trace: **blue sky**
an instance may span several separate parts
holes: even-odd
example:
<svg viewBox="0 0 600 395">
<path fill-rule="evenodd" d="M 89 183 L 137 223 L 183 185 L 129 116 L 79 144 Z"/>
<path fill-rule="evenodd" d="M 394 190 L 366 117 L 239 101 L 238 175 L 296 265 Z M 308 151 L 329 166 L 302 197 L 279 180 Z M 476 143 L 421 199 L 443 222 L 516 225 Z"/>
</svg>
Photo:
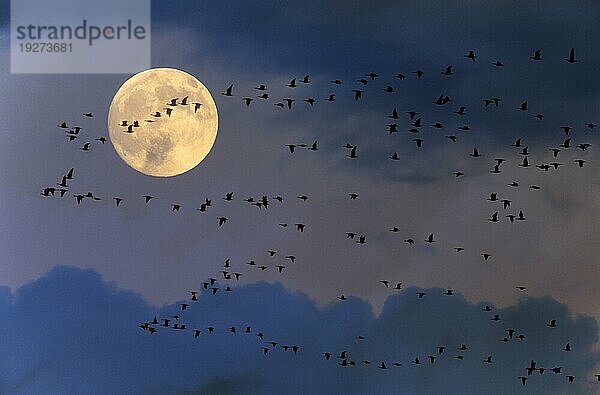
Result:
<svg viewBox="0 0 600 395">
<path fill-rule="evenodd" d="M 590 393 L 597 368 L 598 266 L 600 240 L 595 219 L 600 215 L 597 129 L 586 128 L 585 123 L 598 123 L 599 56 L 596 47 L 598 5 L 590 1 L 570 5 L 558 1 L 481 3 L 462 1 L 348 3 L 333 0 L 300 2 L 152 2 L 152 67 L 176 67 L 195 75 L 213 93 L 219 112 L 219 132 L 213 151 L 196 169 L 171 179 L 155 178 L 137 173 L 120 160 L 109 143 L 85 153 L 64 140 L 58 122 L 80 123 L 88 139 L 107 135 L 106 120 L 112 96 L 130 75 L 23 75 L 9 74 L 8 1 L 0 1 L 0 117 L 0 181 L 3 185 L 0 209 L 0 284 L 6 285 L 2 316 L 4 358 L 14 355 L 0 382 L 10 393 L 121 392 L 143 393 L 286 392 L 389 392 L 405 383 L 412 393 L 440 393 L 449 385 L 455 393 L 578 393 Z M 207 298 L 190 310 L 190 325 L 203 325 L 206 312 L 216 323 L 245 322 L 303 346 L 298 357 L 278 352 L 264 358 L 257 340 L 223 333 L 196 341 L 189 334 L 159 333 L 150 338 L 136 326 L 155 315 L 171 315 L 177 303 L 209 277 L 220 278 L 224 260 L 243 276 L 230 295 Z M 378 362 L 399 358 L 404 366 L 395 371 L 364 367 L 352 371 L 321 361 L 320 352 L 350 350 Z M 71 193 L 92 191 L 103 199 L 77 206 L 73 198 L 42 198 L 39 189 L 55 183 L 72 167 L 76 168 Z M 415 355 L 425 359 L 440 343 L 455 347 L 464 341 L 474 346 L 465 361 L 441 360 L 433 366 L 412 366 Z M 561 364 L 578 378 L 567 387 L 565 375 L 535 374 L 523 389 L 517 378 L 533 357 L 545 366 Z M 558 171 L 519 167 L 521 148 L 510 146 L 521 137 L 533 164 L 561 162 Z M 416 148 L 406 110 L 423 115 L 423 148 Z M 267 212 L 247 205 L 243 198 L 282 195 L 285 204 L 272 203 Z M 257 84 L 267 84 L 272 99 L 245 107 L 240 98 L 255 94 Z M 317 141 L 320 151 L 290 154 L 285 145 Z M 504 344 L 498 340 L 508 325 L 525 334 L 527 339 Z M 504 320 L 496 324 L 480 311 L 482 303 L 492 305 Z M 297 100 L 291 110 L 281 110 L 271 104 L 290 95 Z M 399 113 L 397 135 L 385 131 L 394 107 Z M 309 73 L 312 83 L 291 90 L 284 85 Z M 487 200 L 492 192 L 512 201 L 509 210 Z M 574 144 L 554 159 L 550 151 L 569 137 Z M 358 144 L 359 159 L 350 161 L 341 145 Z M 277 226 L 282 222 L 308 224 L 303 234 Z M 273 268 L 291 254 L 298 258 L 280 274 Z M 379 281 L 402 282 L 405 290 L 397 295 Z M 208 197 L 215 206 L 206 216 L 195 210 Z M 346 238 L 346 231 L 368 236 L 363 246 Z M 483 107 L 482 98 L 501 97 L 501 107 Z M 496 158 L 506 158 L 502 174 L 490 174 Z M 449 287 L 461 295 L 450 298 L 430 297 Z M 244 264 L 252 259 L 271 268 L 261 273 Z M 527 220 L 511 224 L 504 215 L 524 212 Z M 411 287 L 427 290 L 428 295 L 419 306 Z M 453 99 L 447 107 L 431 104 L 442 93 Z M 570 47 L 576 48 L 578 63 L 565 63 Z M 372 71 L 379 75 L 363 87 L 358 81 Z M 487 352 L 495 355 L 493 367 L 480 363 Z M 351 89 L 364 89 L 363 99 L 354 102 Z M 158 197 L 147 207 L 140 196 L 147 193 Z M 226 226 L 217 228 L 215 216 L 229 216 Z M 124 196 L 124 205 L 115 209 L 111 196 Z M 218 94 L 234 83 L 234 98 Z M 369 334 L 363 345 L 355 341 L 357 331 Z M 542 62 L 529 59 L 537 48 L 542 50 Z M 552 316 L 560 322 L 558 329 L 545 327 Z M 220 199 L 231 190 L 236 198 L 230 204 Z M 478 55 L 475 63 L 463 56 L 471 49 Z M 440 74 L 450 64 L 456 73 L 449 77 Z M 467 106 L 466 116 L 453 114 L 460 105 Z M 431 232 L 437 236 L 434 245 L 423 242 Z M 567 341 L 576 346 L 571 353 L 561 351 Z M 174 202 L 183 204 L 179 214 L 169 210 Z M 593 144 L 586 152 L 574 146 L 583 143 Z M 486 220 L 498 210 L 500 223 Z M 391 95 L 381 90 L 390 84 L 397 91 Z M 345 303 L 336 299 L 342 293 L 353 298 Z M 426 73 L 420 80 L 412 73 L 419 68 Z M 483 157 L 468 157 L 476 146 Z M 314 108 L 301 100 L 316 97 Z M 528 100 L 528 112 L 515 109 Z M 85 120 L 80 114 L 90 111 L 96 116 Z M 335 92 L 336 102 L 322 101 Z M 319 375 L 313 384 L 302 378 Z M 443 137 L 456 134 L 456 144 Z M 428 125 L 443 122 L 441 131 Z M 582 169 L 573 160 L 586 159 Z M 568 137 L 560 128 L 573 127 Z M 402 160 L 389 161 L 395 151 Z M 469 133 L 456 129 L 467 123 Z M 341 87 L 328 82 L 341 78 Z M 518 180 L 519 189 L 506 185 Z M 279 251 L 271 259 L 266 250 Z"/>
</svg>

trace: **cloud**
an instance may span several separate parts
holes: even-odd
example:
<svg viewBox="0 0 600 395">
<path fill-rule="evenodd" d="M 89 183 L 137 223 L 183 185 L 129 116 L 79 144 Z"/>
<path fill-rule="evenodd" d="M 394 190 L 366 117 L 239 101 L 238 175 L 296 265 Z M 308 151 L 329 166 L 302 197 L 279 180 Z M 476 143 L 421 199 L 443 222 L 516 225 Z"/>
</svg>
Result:
<svg viewBox="0 0 600 395">
<path fill-rule="evenodd" d="M 422 300 L 415 297 L 416 287 L 388 297 L 381 316 L 373 316 L 368 302 L 355 298 L 319 309 L 304 294 L 287 292 L 280 284 L 257 283 L 234 288 L 231 293 L 221 291 L 214 296 L 203 294 L 183 313 L 176 303 L 158 308 L 150 305 L 139 295 L 105 282 L 96 271 L 58 265 L 45 276 L 27 284 L 12 293 L 6 288 L 0 289 L 0 392 L 8 394 L 59 393 L 166 393 L 181 394 L 204 393 L 219 394 L 240 393 L 395 393 L 400 388 L 414 394 L 439 393 L 479 394 L 483 393 L 582 394 L 597 390 L 597 384 L 592 382 L 595 365 L 600 361 L 600 354 L 592 350 L 597 341 L 597 322 L 591 317 L 571 314 L 567 307 L 551 298 L 525 298 L 515 305 L 488 313 L 480 311 L 483 305 L 469 303 L 461 295 L 443 296 L 440 288 L 425 289 L 426 295 Z M 156 315 L 161 318 L 179 314 L 188 329 L 180 331 L 158 327 L 158 333 L 151 335 L 136 326 Z M 535 359 L 538 367 L 563 366 L 563 375 L 533 373 L 523 389 L 517 376 L 525 375 L 531 359 Z M 525 340 L 500 341 L 508 327 L 526 336 Z M 357 365 L 345 368 L 339 365 L 336 356 L 344 350 Z M 437 346 L 447 346 L 446 351 L 431 365 L 427 355 L 437 355 Z M 226 329 L 233 325 L 241 329 L 251 325 L 252 333 L 231 333 Z M 300 345 L 298 355 L 282 350 L 281 345 Z M 556 319 L 559 327 L 547 328 L 548 319 Z M 567 385 L 566 373 L 576 376 L 575 383 Z M 331 360 L 325 362 L 321 352 L 335 353 Z M 568 353 L 561 350 L 568 341 L 574 350 Z M 500 314 L 501 322 L 492 322 L 490 314 Z M 203 330 L 197 340 L 192 336 L 195 328 Z M 384 360 L 389 369 L 382 370 L 375 367 Z M 488 355 L 492 355 L 492 365 L 482 362 Z M 265 335 L 264 343 L 255 335 L 260 331 Z M 469 346 L 467 351 L 455 350 L 462 344 Z M 208 325 L 216 328 L 214 334 L 207 334 Z M 466 357 L 461 361 L 451 357 L 461 354 Z M 410 363 L 418 356 L 422 365 Z M 262 346 L 271 348 L 265 357 Z M 269 341 L 279 341 L 274 349 Z"/>
</svg>

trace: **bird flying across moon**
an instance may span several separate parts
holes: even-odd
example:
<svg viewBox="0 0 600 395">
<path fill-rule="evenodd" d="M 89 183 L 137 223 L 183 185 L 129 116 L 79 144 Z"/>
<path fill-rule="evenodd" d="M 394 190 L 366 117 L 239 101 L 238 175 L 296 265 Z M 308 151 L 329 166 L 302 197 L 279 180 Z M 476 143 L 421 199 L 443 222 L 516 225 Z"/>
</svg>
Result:
<svg viewBox="0 0 600 395">
<path fill-rule="evenodd" d="M 218 126 L 218 117 L 217 110 L 213 97 L 207 88 L 193 76 L 181 70 L 170 68 L 155 68 L 138 73 L 129 79 L 122 85 L 113 98 L 108 115 L 108 127 L 110 139 L 118 155 L 131 167 L 143 174 L 160 177 L 172 177 L 186 172 L 197 166 L 209 153 L 215 143 Z M 126 129 L 122 125 L 125 121 L 139 126 Z M 191 102 L 201 103 L 201 107 L 195 109 Z"/>
</svg>

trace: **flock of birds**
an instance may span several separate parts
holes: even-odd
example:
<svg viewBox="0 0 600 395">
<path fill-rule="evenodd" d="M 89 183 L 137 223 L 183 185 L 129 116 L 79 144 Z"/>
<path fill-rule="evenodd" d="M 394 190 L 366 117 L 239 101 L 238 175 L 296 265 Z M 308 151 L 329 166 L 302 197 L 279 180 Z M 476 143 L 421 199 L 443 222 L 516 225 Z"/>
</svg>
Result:
<svg viewBox="0 0 600 395">
<path fill-rule="evenodd" d="M 548 160 L 535 164 L 530 159 L 531 150 L 522 137 L 510 144 L 519 159 L 514 163 L 521 168 L 536 168 L 545 174 L 568 164 L 583 168 L 587 160 L 580 157 L 562 160 L 566 151 L 579 149 L 582 155 L 593 145 L 588 142 L 573 142 L 574 126 L 560 125 L 566 137 L 554 146 L 546 147 L 550 154 Z M 219 285 L 217 278 L 211 278 L 203 283 L 203 289 L 190 291 L 190 300 L 180 304 L 180 310 L 167 317 L 155 317 L 140 324 L 140 328 L 151 334 L 167 329 L 183 332 L 190 330 L 196 339 L 202 334 L 211 334 L 217 329 L 211 326 L 204 328 L 194 328 L 184 320 L 184 312 L 202 295 L 215 295 L 219 292 L 233 292 L 232 285 Z M 443 122 L 425 123 L 423 114 L 411 109 L 402 112 L 394 107 L 387 115 L 386 132 L 390 135 L 401 132 L 400 122 L 406 114 L 407 132 L 417 136 L 427 126 L 437 130 L 446 128 Z M 512 210 L 516 204 L 513 200 L 494 191 L 485 199 L 498 207 L 491 208 L 487 222 L 496 223 L 505 219 L 511 223 L 518 223 L 527 220 L 523 209 Z M 267 339 L 264 333 L 246 325 L 241 327 L 233 325 L 227 328 L 218 328 L 233 333 L 254 334 L 261 342 L 261 349 L 265 356 L 277 349 L 297 354 L 303 348 L 298 345 L 284 345 L 278 341 Z M 322 357 L 326 360 L 337 360 L 340 366 L 372 365 L 383 370 L 404 365 L 407 361 L 373 361 L 369 359 L 356 360 L 346 351 L 322 351 Z M 170 117 L 178 107 L 193 107 L 194 113 L 202 110 L 202 103 L 190 101 L 189 95 L 184 97 L 166 98 L 164 110 L 152 113 L 144 122 L 150 123 Z M 285 204 L 283 195 L 239 198 L 230 191 L 223 194 L 222 199 L 227 205 L 236 200 L 242 200 L 250 206 L 266 210 L 273 204 Z M 76 170 L 72 168 L 58 178 L 56 185 L 42 187 L 41 195 L 45 197 L 66 197 Z M 295 255 L 280 254 L 274 249 L 267 251 L 269 257 L 283 256 L 283 260 L 274 265 L 259 263 L 253 258 L 244 264 L 263 272 L 273 266 L 279 274 L 298 260 Z M 410 363 L 417 365 L 428 363 L 433 364 L 441 358 L 447 357 L 454 346 L 438 346 L 434 351 L 415 357 Z M 541 375 L 547 370 L 557 374 L 563 373 L 563 366 L 539 367 L 533 359 L 524 369 L 526 373 L 517 378 L 524 386 L 532 374 L 537 371 Z M 364 100 L 363 95 L 369 85 L 379 78 L 378 74 L 371 72 L 356 80 L 359 86 L 351 91 L 355 101 Z M 314 97 L 299 99 L 285 97 L 273 105 L 290 111 L 300 99 L 312 108 L 319 100 Z M 259 92 L 256 97 L 242 95 L 241 101 L 249 108 L 255 99 L 266 101 L 271 98 L 266 84 L 258 84 L 254 89 Z M 227 258 L 221 271 L 221 281 L 239 281 L 244 271 L 232 269 L 231 261 Z M 300 148 L 317 152 L 320 148 L 318 140 L 311 143 L 290 143 L 282 147 L 294 156 Z M 144 130 L 142 120 L 123 120 L 119 126 L 124 127 L 123 133 L 134 133 L 138 130 Z M 77 140 L 83 128 L 79 126 L 68 126 L 65 121 L 57 126 L 64 130 L 69 141 Z M 525 341 L 526 335 L 508 327 L 500 342 Z M 360 158 L 358 145 L 347 143 L 341 147 L 348 161 Z M 489 172 L 498 175 L 504 171 L 509 158 L 493 158 Z M 91 192 L 71 194 L 78 205 L 86 201 L 99 201 L 104 199 Z M 310 75 L 300 78 L 293 78 L 285 86 L 291 90 L 312 83 Z M 504 103 L 500 97 L 484 97 L 482 101 L 483 110 L 499 107 Z M 368 235 L 348 230 L 345 234 L 346 238 L 358 244 L 366 244 Z M 454 101 L 445 93 L 433 98 L 434 106 L 447 106 Z M 308 229 L 308 224 L 299 222 L 295 223 L 280 222 L 281 228 L 294 227 L 297 232 L 303 232 Z M 205 198 L 195 210 L 206 213 L 213 205 L 212 198 Z M 379 280 L 383 287 L 396 291 L 402 290 L 402 283 L 392 284 L 391 280 Z M 459 361 L 464 359 L 469 349 L 467 345 L 463 344 L 456 348 L 461 352 L 451 357 Z M 113 196 L 114 207 L 119 208 L 135 199 Z M 461 120 L 469 111 L 466 106 L 459 106 L 452 113 Z M 138 197 L 137 201 L 150 206 L 156 197 L 146 194 Z M 441 70 L 442 78 L 449 78 L 455 74 L 453 64 Z M 529 101 L 522 101 L 515 106 L 515 110 L 524 113 L 529 111 Z M 476 146 L 467 155 L 474 160 L 479 160 L 484 156 Z M 573 47 L 564 61 L 570 64 L 578 62 Z M 221 93 L 226 98 L 235 97 L 233 83 Z M 444 136 L 450 144 L 459 141 L 458 135 L 450 132 Z M 437 241 L 435 234 L 432 233 L 420 240 L 431 245 Z M 534 62 L 542 62 L 542 53 L 537 49 L 529 59 Z M 475 62 L 479 59 L 474 51 L 468 51 L 464 56 L 468 61 Z M 424 146 L 425 138 L 415 136 L 412 140 L 418 149 Z M 172 212 L 177 213 L 182 210 L 183 204 L 174 202 L 169 204 Z M 229 221 L 229 217 L 219 216 L 215 225 L 220 228 Z M 396 152 L 391 152 L 387 159 L 393 162 L 404 159 Z M 382 90 L 386 94 L 394 94 L 397 88 L 387 84 Z M 417 237 L 406 235 L 404 242 L 408 245 L 415 245 Z M 416 70 L 412 72 L 417 79 L 426 78 L 424 70 Z M 493 255 L 487 251 L 481 251 L 482 261 L 488 261 Z M 515 189 L 523 186 L 517 179 L 506 185 Z M 587 130 L 592 130 L 598 125 L 589 121 L 582 124 Z M 550 319 L 546 324 L 550 330 L 558 325 L 556 319 Z M 321 100 L 335 102 L 337 93 L 332 93 Z M 452 173 L 452 177 L 459 178 L 466 176 L 462 169 Z M 481 359 L 483 363 L 490 364 L 494 362 L 492 354 Z M 472 128 L 465 123 L 457 129 L 466 133 Z M 89 152 L 92 143 L 87 141 L 80 149 Z M 349 200 L 359 199 L 359 193 L 347 193 Z M 545 118 L 544 113 L 537 113 L 532 116 L 542 122 Z M 498 60 L 491 64 L 498 69 L 504 67 L 504 63 Z M 572 350 L 570 341 L 561 349 L 566 353 Z M 491 322 L 501 321 L 500 315 L 492 313 Z M 401 81 L 407 78 L 406 74 L 398 73 L 394 77 Z M 427 292 L 419 291 L 416 295 L 417 299 L 424 299 Z M 447 289 L 442 295 L 450 297 L 455 293 L 452 289 Z M 344 85 L 340 79 L 329 81 L 335 86 Z M 466 247 L 456 246 L 453 251 L 460 254 Z M 575 375 L 565 374 L 569 383 L 574 382 Z M 103 136 L 94 139 L 102 145 L 107 141 Z M 540 185 L 530 184 L 529 190 L 540 190 Z M 403 232 L 399 227 L 392 227 L 389 231 L 395 233 Z M 308 195 L 298 195 L 298 200 L 309 201 Z M 349 299 L 342 293 L 337 297 L 341 302 Z M 491 314 L 493 308 L 486 306 L 483 312 Z M 83 113 L 86 118 L 93 118 L 93 113 Z M 523 291 L 527 288 L 517 284 L 516 289 Z M 357 336 L 356 340 L 364 340 L 363 336 Z M 595 376 L 600 382 L 600 375 Z"/>
<path fill-rule="evenodd" d="M 191 305 L 199 301 L 199 297 L 214 295 L 222 288 L 216 278 L 209 278 L 202 283 L 202 289 L 189 291 L 190 298 L 176 305 L 180 308 L 169 316 L 160 318 L 156 316 L 149 320 L 139 324 L 139 328 L 151 335 L 163 330 L 182 332 L 188 331 L 194 339 L 204 336 L 209 336 L 220 330 L 233 334 L 253 335 L 258 343 L 258 350 L 266 356 L 275 351 L 289 352 L 295 355 L 304 348 L 298 344 L 285 344 L 276 339 L 271 339 L 266 336 L 264 331 L 256 330 L 250 325 L 233 325 L 220 328 L 210 325 L 206 327 L 191 327 L 185 320 L 185 313 Z M 472 358 L 469 354 L 471 350 L 469 345 L 463 343 L 455 345 L 437 345 L 424 354 L 415 356 L 411 361 L 393 360 L 375 361 L 362 355 L 358 358 L 353 357 L 347 350 L 332 351 L 328 350 L 321 351 L 321 358 L 326 361 L 336 361 L 339 366 L 344 368 L 359 367 L 375 367 L 382 370 L 410 365 L 417 366 L 427 364 L 433 365 L 443 359 L 452 359 L 458 363 L 466 358 Z M 537 372 L 541 376 L 547 371 L 557 375 L 564 374 L 567 383 L 573 383 L 577 377 L 570 373 L 560 364 L 555 364 L 550 367 L 539 366 L 535 360 L 531 359 L 528 366 L 522 367 L 523 375 L 517 377 L 524 387 L 532 375 Z M 516 342 L 524 342 L 527 336 L 519 331 L 510 327 L 503 330 L 499 341 L 503 343 Z M 494 325 L 503 320 L 499 314 L 494 314 L 492 306 L 486 305 L 480 310 L 485 314 L 490 315 L 489 321 Z M 482 364 L 491 365 L 496 362 L 493 354 L 477 355 Z M 234 277 L 226 271 L 222 271 L 224 280 L 239 280 L 240 273 L 233 273 Z M 550 331 L 560 326 L 556 319 L 549 319 L 545 325 Z M 573 352 L 572 342 L 567 342 L 560 350 L 565 353 Z M 354 341 L 361 342 L 369 341 L 365 336 L 359 334 L 354 337 Z M 422 299 L 427 294 L 421 291 L 416 291 L 417 299 Z M 449 289 L 442 296 L 453 296 L 453 291 Z M 230 261 L 228 258 L 224 264 L 225 269 L 230 267 Z M 232 288 L 228 285 L 223 289 L 227 292 L 232 292 Z M 596 381 L 600 382 L 600 374 L 595 374 Z M 401 283 L 392 289 L 401 290 Z M 274 251 L 268 251 L 270 256 L 275 255 Z M 381 281 L 388 288 L 389 282 Z M 339 299 L 346 300 L 343 294 Z"/>
</svg>

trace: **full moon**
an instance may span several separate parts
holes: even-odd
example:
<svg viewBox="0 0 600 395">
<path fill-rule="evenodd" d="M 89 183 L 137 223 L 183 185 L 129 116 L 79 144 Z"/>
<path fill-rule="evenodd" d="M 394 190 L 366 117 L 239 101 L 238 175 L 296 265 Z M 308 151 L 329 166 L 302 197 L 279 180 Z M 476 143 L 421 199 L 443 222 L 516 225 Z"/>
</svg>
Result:
<svg viewBox="0 0 600 395">
<path fill-rule="evenodd" d="M 119 89 L 112 100 L 108 117 L 108 128 L 110 140 L 119 156 L 130 166 L 143 174 L 160 177 L 170 177 L 184 173 L 195 167 L 207 156 L 215 142 L 218 126 L 218 117 L 216 105 L 208 89 L 193 76 L 183 71 L 171 68 L 156 68 L 141 72 L 131 77 Z"/>
</svg>

